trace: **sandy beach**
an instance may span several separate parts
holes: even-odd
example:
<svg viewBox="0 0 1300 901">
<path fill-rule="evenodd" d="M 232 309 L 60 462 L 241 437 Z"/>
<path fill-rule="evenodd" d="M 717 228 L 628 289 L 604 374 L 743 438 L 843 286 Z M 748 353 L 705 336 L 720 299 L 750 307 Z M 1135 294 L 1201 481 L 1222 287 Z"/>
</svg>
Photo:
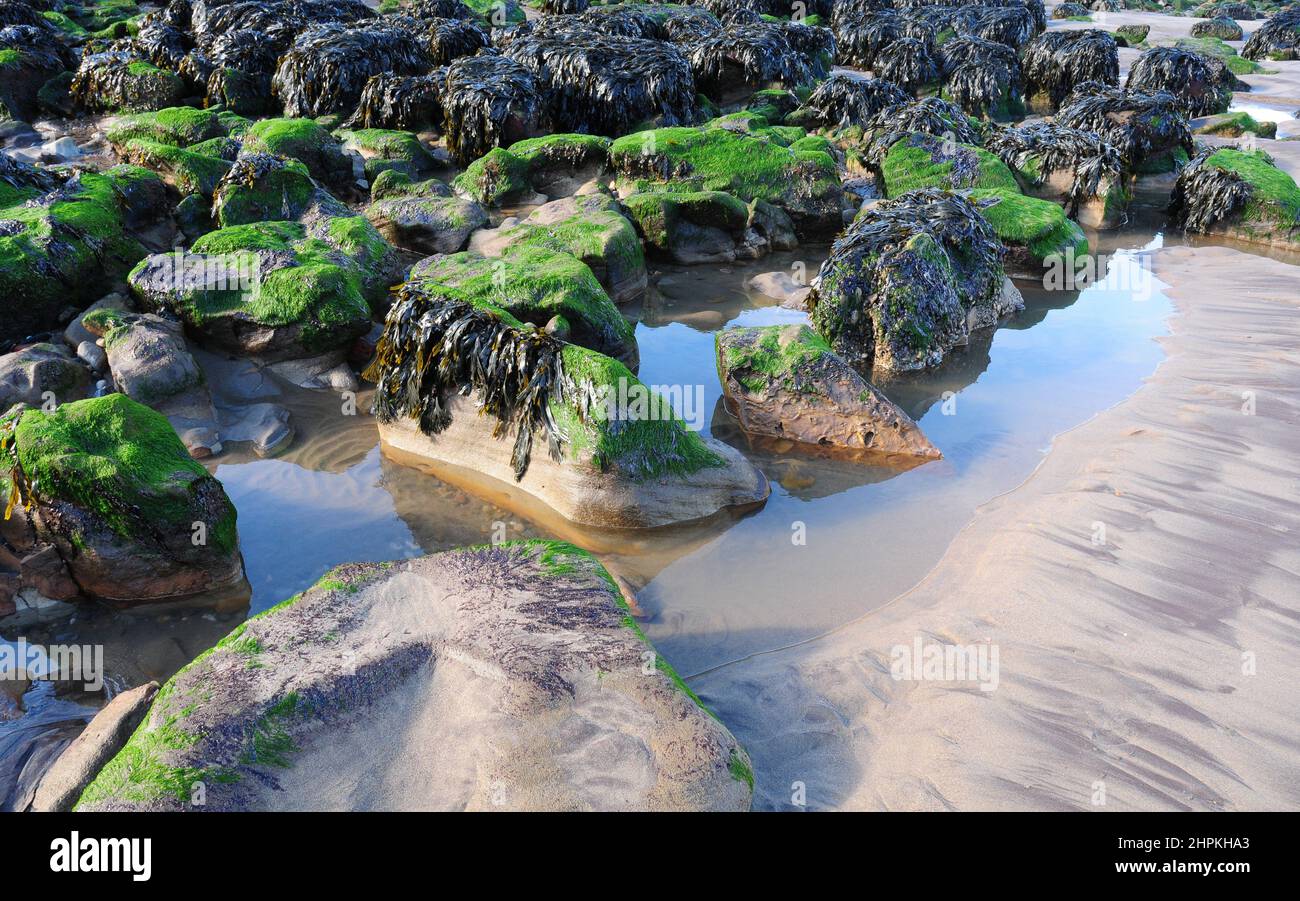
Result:
<svg viewBox="0 0 1300 901">
<path fill-rule="evenodd" d="M 1176 305 L 1164 363 L 1134 396 L 1057 439 L 1043 464 L 1021 486 L 983 506 L 928 577 L 888 606 L 818 639 L 726 664 L 688 680 L 750 750 L 757 778 L 755 809 L 790 809 L 802 796 L 808 809 L 996 809 L 1224 810 L 1300 808 L 1300 660 L 1300 479 L 1296 441 L 1300 413 L 1300 268 L 1226 247 L 1168 248 L 1153 255 L 1153 268 Z M 891 649 L 922 644 L 991 645 L 999 652 L 997 688 L 985 692 L 973 681 L 904 681 L 891 677 Z"/>
</svg>

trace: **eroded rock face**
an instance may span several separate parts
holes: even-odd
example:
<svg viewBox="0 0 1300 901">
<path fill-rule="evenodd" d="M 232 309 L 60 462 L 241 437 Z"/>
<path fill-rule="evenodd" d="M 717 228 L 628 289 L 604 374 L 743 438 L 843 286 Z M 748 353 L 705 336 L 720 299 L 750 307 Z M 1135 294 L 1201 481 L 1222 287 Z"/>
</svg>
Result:
<svg viewBox="0 0 1300 901">
<path fill-rule="evenodd" d="M 238 545 L 235 510 L 220 483 L 192 460 L 165 417 L 120 393 L 61 405 L 52 412 L 15 407 L 0 424 L 7 453 L 0 489 L 7 498 L 15 485 L 20 498 L 11 518 L 0 522 L 8 565 L 17 569 L 22 587 L 56 600 L 99 599 L 121 607 L 208 595 L 231 601 L 247 600 L 249 592 Z"/>
<path fill-rule="evenodd" d="M 934 459 L 941 455 L 906 413 L 892 403 L 830 349 L 829 345 L 806 325 L 731 328 L 716 333 L 717 360 L 727 407 L 748 434 L 789 440 L 821 449 Z"/>
<path fill-rule="evenodd" d="M 81 795 L 77 810 L 187 810 L 192 781 L 205 781 L 207 810 L 748 810 L 753 774 L 745 753 L 723 725 L 708 714 L 662 659 L 647 674 L 642 663 L 652 653 L 607 572 L 588 554 L 560 542 L 530 542 L 456 551 L 390 564 L 349 564 L 335 569 L 309 591 L 244 624 L 163 687 L 141 729 Z"/>
</svg>

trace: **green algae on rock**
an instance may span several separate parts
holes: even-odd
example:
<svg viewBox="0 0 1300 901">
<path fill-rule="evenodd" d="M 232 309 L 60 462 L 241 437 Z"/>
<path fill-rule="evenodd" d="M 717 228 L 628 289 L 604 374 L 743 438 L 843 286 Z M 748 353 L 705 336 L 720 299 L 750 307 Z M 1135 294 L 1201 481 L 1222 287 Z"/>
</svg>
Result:
<svg viewBox="0 0 1300 901">
<path fill-rule="evenodd" d="M 953 190 L 974 188 L 1018 192 L 1019 188 L 1015 176 L 1001 159 L 984 149 L 923 134 L 914 134 L 893 144 L 880 163 L 887 196 L 894 197 L 912 190 L 931 187 Z"/>
<path fill-rule="evenodd" d="M 971 190 L 968 195 L 992 226 L 1007 250 L 1003 260 L 1004 268 L 1009 275 L 1040 280 L 1048 267 L 1064 260 L 1083 262 L 1089 252 L 1089 243 L 1081 227 L 1067 216 L 1061 206 L 1050 201 L 1026 196 L 1016 191 L 993 189 Z"/>
<path fill-rule="evenodd" d="M 186 810 L 196 780 L 206 788 L 205 810 L 325 809 L 747 810 L 752 793 L 752 769 L 745 751 L 657 654 L 653 670 L 643 668 L 649 646 L 608 571 L 588 553 L 560 541 L 529 541 L 461 549 L 394 563 L 357 563 L 338 566 L 314 586 L 244 623 L 167 681 L 138 729 L 81 795 L 77 810 Z M 426 752 L 453 738 L 463 753 L 435 765 Z M 406 737 L 398 747 L 351 739 L 380 731 Z M 352 784 L 354 771 L 367 790 L 335 794 L 340 777 Z M 576 739 L 563 724 L 580 716 L 591 731 Z M 394 611 L 401 609 L 408 626 L 395 628 Z M 625 749 L 611 763 L 609 746 Z"/>
<path fill-rule="evenodd" d="M 507 148 L 495 148 L 471 164 L 455 183 L 458 190 L 487 205 L 496 205 L 534 193 L 557 197 L 566 196 L 603 171 L 608 164 L 609 139 L 594 135 L 576 134 L 556 134 L 519 141 Z"/>
<path fill-rule="evenodd" d="M 236 531 L 236 512 L 219 482 L 193 460 L 165 417 L 119 393 L 60 405 L 53 411 L 17 408 L 6 416 L 13 467 L 4 480 L 23 494 L 10 519 L 0 524 L 6 541 L 33 570 L 42 562 L 32 587 L 49 597 L 65 600 L 87 597 L 126 606 L 221 592 L 248 599 Z"/>
<path fill-rule="evenodd" d="M 1225 147 L 1206 150 L 1181 171 L 1173 193 L 1170 210 L 1172 220 L 1185 231 L 1222 235 L 1246 242 L 1293 249 L 1300 240 L 1300 188 L 1291 176 L 1277 167 L 1266 153 Z"/>
</svg>

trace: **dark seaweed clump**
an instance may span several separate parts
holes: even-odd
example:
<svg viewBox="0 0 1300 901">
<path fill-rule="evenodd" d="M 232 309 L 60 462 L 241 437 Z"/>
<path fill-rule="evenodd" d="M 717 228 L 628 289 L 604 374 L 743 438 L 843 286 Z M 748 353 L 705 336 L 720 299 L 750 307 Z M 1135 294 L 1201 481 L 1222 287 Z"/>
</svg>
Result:
<svg viewBox="0 0 1300 901">
<path fill-rule="evenodd" d="M 979 115 L 1019 99 L 1020 63 L 1015 51 L 1004 44 L 973 37 L 961 37 L 947 41 L 938 52 L 945 90 L 950 99 L 971 115 Z"/>
<path fill-rule="evenodd" d="M 865 153 L 865 160 L 869 166 L 875 166 L 896 142 L 917 133 L 942 138 L 950 137 L 957 142 L 974 145 L 981 144 L 981 135 L 960 108 L 949 102 L 936 97 L 928 97 L 883 109 L 868 121 L 866 128 L 872 135 Z"/>
<path fill-rule="evenodd" d="M 1295 59 L 1300 52 L 1300 6 L 1292 6 L 1277 13 L 1269 18 L 1253 33 L 1241 52 L 1242 57 L 1254 60 L 1269 58 L 1282 59 Z"/>
<path fill-rule="evenodd" d="M 348 127 L 413 130 L 439 126 L 442 121 L 441 101 L 446 74 L 446 68 L 439 68 L 429 75 L 401 76 L 382 74 L 371 77 L 364 88 L 355 113 L 347 122 Z"/>
<path fill-rule="evenodd" d="M 544 429 L 552 459 L 560 459 L 563 436 L 550 411 L 550 401 L 563 396 L 562 342 L 540 331 L 519 329 L 494 313 L 464 302 L 428 294 L 415 283 L 405 283 L 398 291 L 367 377 L 377 382 L 374 410 L 381 422 L 412 416 L 423 433 L 433 436 L 445 430 L 452 421 L 449 403 L 454 396 L 477 392 L 482 412 L 495 418 L 494 438 L 514 432 L 512 463 L 516 479 L 521 479 L 529 466 L 534 431 Z"/>
<path fill-rule="evenodd" d="M 1127 90 L 1148 93 L 1165 91 L 1176 97 L 1187 115 L 1194 117 L 1226 112 L 1231 102 L 1232 92 L 1230 85 L 1223 82 L 1221 73 L 1210 65 L 1206 56 L 1189 50 L 1175 47 L 1157 47 L 1147 51 L 1132 65 L 1125 86 Z"/>
<path fill-rule="evenodd" d="M 432 61 L 417 36 L 404 29 L 385 24 L 362 23 L 357 25 L 327 24 L 313 27 L 301 34 L 280 61 L 273 79 L 274 90 L 284 106 L 285 115 L 295 117 L 316 117 L 331 113 L 350 114 L 358 104 L 362 90 L 371 76 L 383 73 L 413 75 L 425 73 L 432 67 Z"/>
<path fill-rule="evenodd" d="M 891 82 L 877 78 L 865 78 L 839 71 L 819 84 L 809 97 L 805 105 L 816 114 L 818 120 L 823 126 L 834 127 L 865 126 L 872 118 L 882 111 L 908 102 L 908 95 L 900 88 Z"/>
<path fill-rule="evenodd" d="M 1187 232 L 1204 233 L 1214 224 L 1227 218 L 1245 207 L 1252 197 L 1253 188 L 1239 173 L 1208 164 L 1208 158 L 1220 148 L 1210 148 L 1200 154 L 1180 172 L 1172 194 L 1169 210 L 1172 223 Z"/>
<path fill-rule="evenodd" d="M 650 39 L 596 33 L 584 25 L 554 33 L 538 33 L 511 41 L 505 52 L 533 73 L 545 91 L 557 129 L 616 136 L 644 121 L 654 119 L 671 126 L 691 123 L 695 119 L 696 85 L 689 63 L 677 45 Z"/>
<path fill-rule="evenodd" d="M 1017 127 L 997 129 L 985 139 L 985 148 L 996 155 L 1014 170 L 1023 172 L 1034 160 L 1040 183 L 1055 172 L 1065 171 L 1074 173 L 1067 212 L 1072 217 L 1083 202 L 1098 195 L 1102 179 L 1118 179 L 1123 169 L 1119 151 L 1094 133 L 1053 123 L 1035 122 Z"/>
<path fill-rule="evenodd" d="M 537 133 L 543 123 L 545 106 L 532 72 L 514 59 L 488 52 L 483 52 L 475 56 L 458 59 L 449 66 L 442 101 L 448 148 L 461 165 L 467 165 L 496 146 L 508 145 Z"/>
<path fill-rule="evenodd" d="M 1177 98 L 1167 92 L 1141 93 L 1087 83 L 1082 85 L 1055 117 L 1057 124 L 1095 133 L 1118 150 L 1125 170 L 1132 171 L 1154 153 L 1181 147 L 1190 155 L 1194 150 L 1189 124 Z"/>
<path fill-rule="evenodd" d="M 1119 79 L 1118 47 L 1113 37 L 1107 32 L 1095 29 L 1046 32 L 1038 36 L 1024 50 L 1022 66 L 1026 97 L 1045 93 L 1054 107 L 1059 106 L 1080 84 L 1094 82 L 1108 86 L 1118 86 Z"/>
<path fill-rule="evenodd" d="M 714 97 L 720 97 L 741 88 L 760 89 L 776 83 L 792 88 L 809 82 L 813 77 L 807 58 L 793 46 L 782 27 L 764 22 L 759 24 L 728 25 L 716 34 L 699 41 L 689 49 L 689 59 L 696 83 L 702 91 Z"/>
<path fill-rule="evenodd" d="M 938 82 L 940 77 L 939 67 L 932 53 L 932 46 L 928 41 L 912 37 L 901 37 L 886 46 L 877 54 L 873 71 L 876 76 L 895 83 L 907 91 L 914 92 Z"/>
<path fill-rule="evenodd" d="M 886 47 L 903 36 L 901 19 L 891 10 L 874 11 L 858 18 L 852 18 L 842 5 L 837 5 L 833 28 L 838 50 L 837 60 L 844 64 L 866 69 L 873 69 L 880 53 Z"/>
</svg>

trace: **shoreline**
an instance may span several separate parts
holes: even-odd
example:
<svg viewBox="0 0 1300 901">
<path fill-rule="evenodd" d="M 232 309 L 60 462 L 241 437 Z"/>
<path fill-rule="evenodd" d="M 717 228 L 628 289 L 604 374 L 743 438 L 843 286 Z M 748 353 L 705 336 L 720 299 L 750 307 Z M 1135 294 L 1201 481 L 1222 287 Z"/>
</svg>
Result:
<svg viewBox="0 0 1300 901">
<path fill-rule="evenodd" d="M 1164 361 L 1133 396 L 1056 438 L 1051 453 L 1019 487 L 983 505 L 926 578 L 887 606 L 819 638 L 717 667 L 690 679 L 692 686 L 744 742 L 755 762 L 757 809 L 790 809 L 795 783 L 804 783 L 808 807 L 840 809 L 1292 809 L 1300 806 L 1300 749 L 1294 741 L 1300 704 L 1300 541 L 1300 481 L 1295 466 L 1300 392 L 1300 269 L 1268 258 L 1209 245 L 1162 249 L 1152 263 L 1174 306 Z M 1001 679 L 993 692 L 967 682 L 897 681 L 890 676 L 890 651 L 919 637 L 926 643 L 998 646 Z M 1243 391 L 1255 391 L 1255 415 L 1243 415 Z M 1093 545 L 1097 523 L 1105 526 L 1105 544 Z M 1243 674 L 1250 653 L 1256 675 Z"/>
</svg>

